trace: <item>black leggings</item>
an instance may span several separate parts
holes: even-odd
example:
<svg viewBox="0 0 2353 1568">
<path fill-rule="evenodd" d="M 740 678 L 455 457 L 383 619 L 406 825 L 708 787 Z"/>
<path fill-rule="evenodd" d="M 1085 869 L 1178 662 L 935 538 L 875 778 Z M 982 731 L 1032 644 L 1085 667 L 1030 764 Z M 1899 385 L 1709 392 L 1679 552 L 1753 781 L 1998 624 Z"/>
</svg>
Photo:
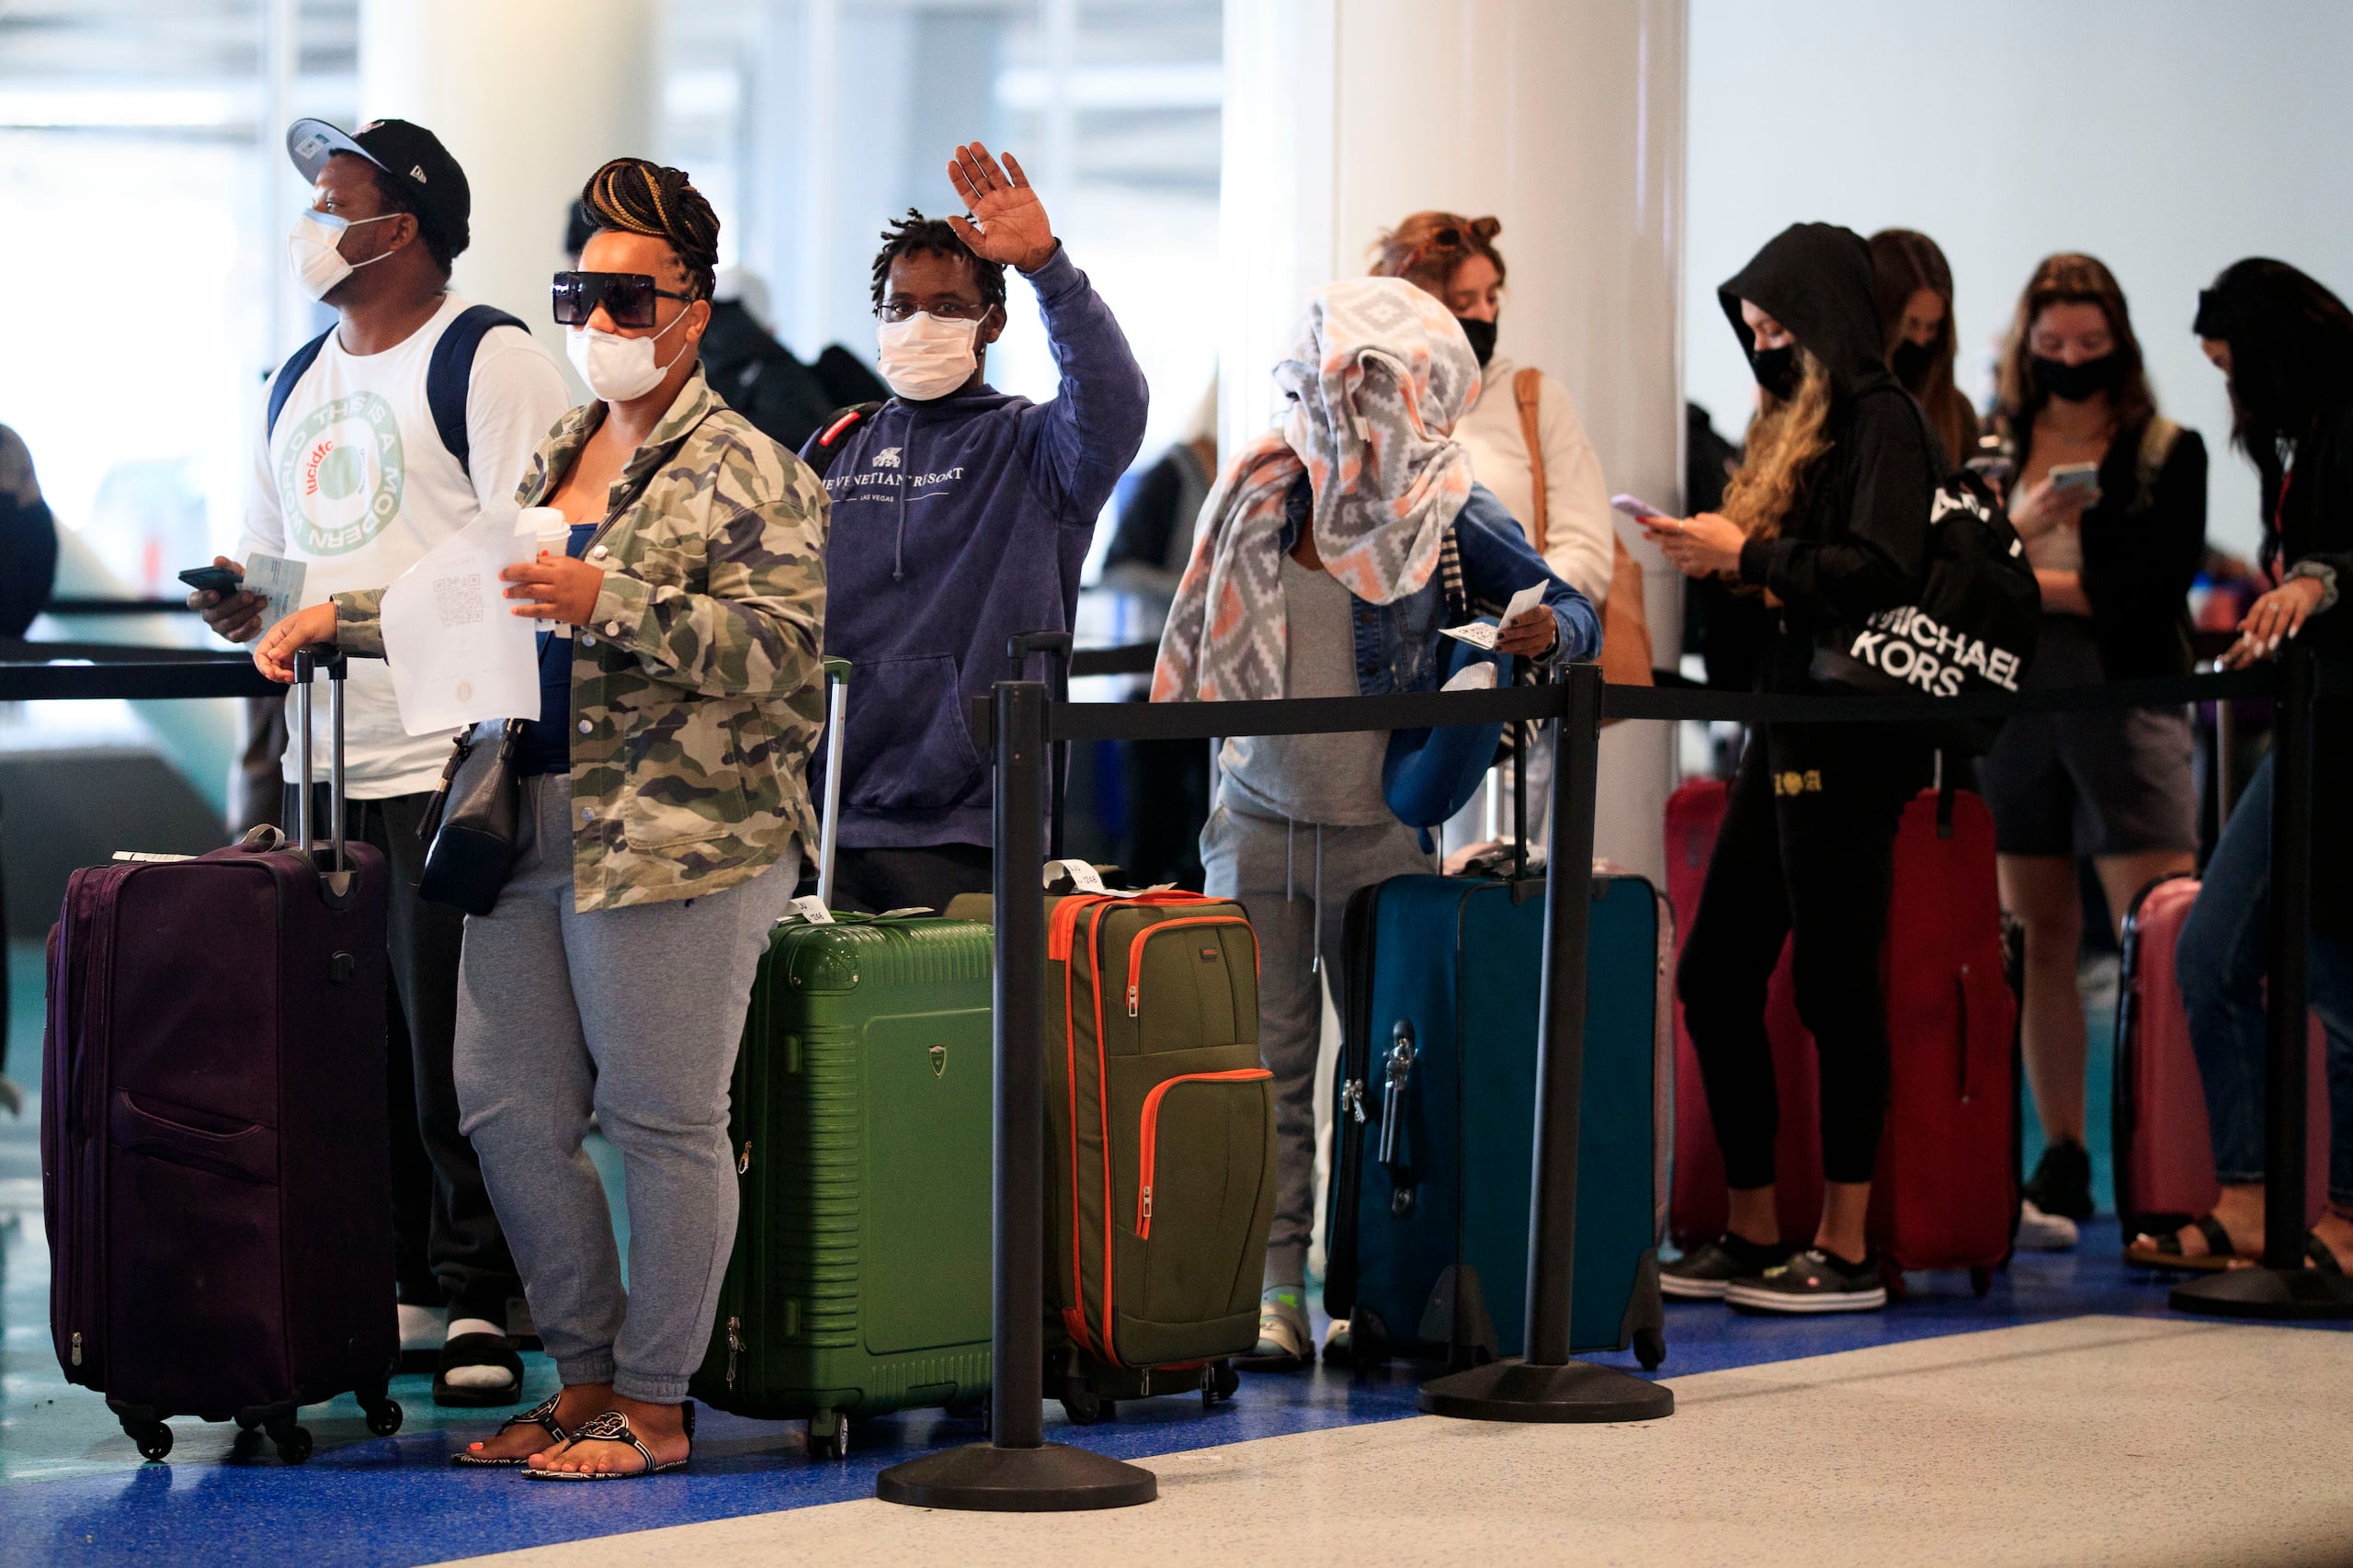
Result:
<svg viewBox="0 0 2353 1568">
<path fill-rule="evenodd" d="M 1881 971 L 1895 830 L 1902 808 L 1932 777 L 1930 753 L 1869 726 L 1758 726 L 1745 750 L 1678 971 L 1677 983 L 1731 1187 L 1744 1190 L 1773 1185 L 1779 1106 L 1764 1016 L 1768 988 L 1787 936 L 1793 934 L 1792 973 L 1797 1010 L 1817 1043 L 1824 1173 L 1830 1182 L 1870 1181 L 1885 1112 L 1890 1052 Z"/>
</svg>

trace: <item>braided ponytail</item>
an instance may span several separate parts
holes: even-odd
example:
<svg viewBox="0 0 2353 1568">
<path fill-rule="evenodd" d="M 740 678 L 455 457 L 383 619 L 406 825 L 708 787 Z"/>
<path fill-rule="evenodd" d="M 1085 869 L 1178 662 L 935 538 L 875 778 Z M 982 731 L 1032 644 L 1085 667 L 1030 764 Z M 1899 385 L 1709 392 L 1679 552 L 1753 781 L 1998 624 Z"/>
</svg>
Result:
<svg viewBox="0 0 2353 1568">
<path fill-rule="evenodd" d="M 714 293 L 719 222 L 708 200 L 692 186 L 686 172 L 631 156 L 608 161 L 593 175 L 582 190 L 581 204 L 599 229 L 621 231 L 663 239 L 673 249 L 696 297 L 707 299 Z"/>
</svg>

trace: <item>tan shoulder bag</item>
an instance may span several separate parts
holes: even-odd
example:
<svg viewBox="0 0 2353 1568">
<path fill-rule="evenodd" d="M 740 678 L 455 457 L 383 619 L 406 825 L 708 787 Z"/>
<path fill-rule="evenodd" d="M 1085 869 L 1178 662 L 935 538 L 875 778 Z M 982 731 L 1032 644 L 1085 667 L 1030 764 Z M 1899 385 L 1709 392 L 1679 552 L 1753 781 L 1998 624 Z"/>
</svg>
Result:
<svg viewBox="0 0 2353 1568">
<path fill-rule="evenodd" d="M 1605 683 L 1652 686 L 1652 647 L 1645 612 L 1643 571 L 1612 528 L 1612 581 L 1602 612 L 1604 640 L 1600 661 Z M 1531 367 L 1519 369 L 1514 377 L 1513 391 L 1530 465 L 1532 491 L 1531 541 L 1540 555 L 1546 551 L 1548 497 L 1539 416 L 1542 376 L 1540 370 Z"/>
</svg>

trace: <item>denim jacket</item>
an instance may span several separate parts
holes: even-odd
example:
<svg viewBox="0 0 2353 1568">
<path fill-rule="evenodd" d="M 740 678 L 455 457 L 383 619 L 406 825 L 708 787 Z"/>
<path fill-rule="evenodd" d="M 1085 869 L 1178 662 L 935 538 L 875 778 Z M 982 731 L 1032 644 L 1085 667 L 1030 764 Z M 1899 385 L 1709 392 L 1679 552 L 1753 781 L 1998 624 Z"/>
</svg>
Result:
<svg viewBox="0 0 2353 1568">
<path fill-rule="evenodd" d="M 1588 599 L 1552 573 L 1495 496 L 1476 483 L 1454 522 L 1465 588 L 1473 600 L 1503 605 L 1518 591 L 1539 581 L 1547 585 L 1542 602 L 1552 611 L 1559 631 L 1552 650 L 1535 663 L 1547 669 L 1597 658 L 1602 640 L 1599 618 Z M 1435 690 L 1438 685 L 1440 628 L 1449 623 L 1439 573 L 1435 571 L 1422 587 L 1388 605 L 1377 605 L 1357 597 L 1352 606 L 1358 694 L 1368 696 Z M 1312 513 L 1312 491 L 1303 474 L 1289 492 L 1280 547 L 1288 554 Z"/>
</svg>

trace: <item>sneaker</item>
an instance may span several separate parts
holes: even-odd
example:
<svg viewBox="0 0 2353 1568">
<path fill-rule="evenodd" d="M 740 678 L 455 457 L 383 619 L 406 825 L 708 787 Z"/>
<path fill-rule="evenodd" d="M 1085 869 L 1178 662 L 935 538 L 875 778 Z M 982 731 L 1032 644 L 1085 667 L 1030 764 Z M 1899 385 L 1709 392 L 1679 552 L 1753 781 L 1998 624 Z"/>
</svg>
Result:
<svg viewBox="0 0 2353 1568">
<path fill-rule="evenodd" d="M 1771 1313 L 1813 1313 L 1880 1310 L 1886 1305 L 1887 1293 L 1875 1258 L 1852 1265 L 1818 1248 L 1808 1248 L 1755 1277 L 1733 1281 L 1723 1293 L 1727 1304 L 1745 1312 Z"/>
<path fill-rule="evenodd" d="M 1722 1300 L 1732 1280 L 1756 1276 L 1789 1256 L 1780 1246 L 1755 1244 L 1728 1233 L 1706 1243 L 1660 1268 L 1661 1291 L 1666 1298 L 1683 1300 Z"/>
<path fill-rule="evenodd" d="M 2067 1140 L 2047 1146 L 2023 1192 L 2025 1199 L 2043 1215 L 2081 1222 L 2095 1213 L 2091 1189 L 2091 1165 L 2086 1149 L 2081 1143 Z"/>
<path fill-rule="evenodd" d="M 2015 1243 L 2018 1249 L 2038 1251 L 2071 1251 L 2079 1241 L 2079 1228 L 2075 1221 L 2064 1215 L 2046 1212 L 2031 1198 L 2022 1199 Z"/>
<path fill-rule="evenodd" d="M 1314 1346 L 1306 1307 L 1303 1286 L 1269 1287 L 1262 1292 L 1258 1340 L 1249 1355 L 1233 1358 L 1235 1367 L 1256 1372 L 1291 1372 L 1313 1365 Z"/>
</svg>

